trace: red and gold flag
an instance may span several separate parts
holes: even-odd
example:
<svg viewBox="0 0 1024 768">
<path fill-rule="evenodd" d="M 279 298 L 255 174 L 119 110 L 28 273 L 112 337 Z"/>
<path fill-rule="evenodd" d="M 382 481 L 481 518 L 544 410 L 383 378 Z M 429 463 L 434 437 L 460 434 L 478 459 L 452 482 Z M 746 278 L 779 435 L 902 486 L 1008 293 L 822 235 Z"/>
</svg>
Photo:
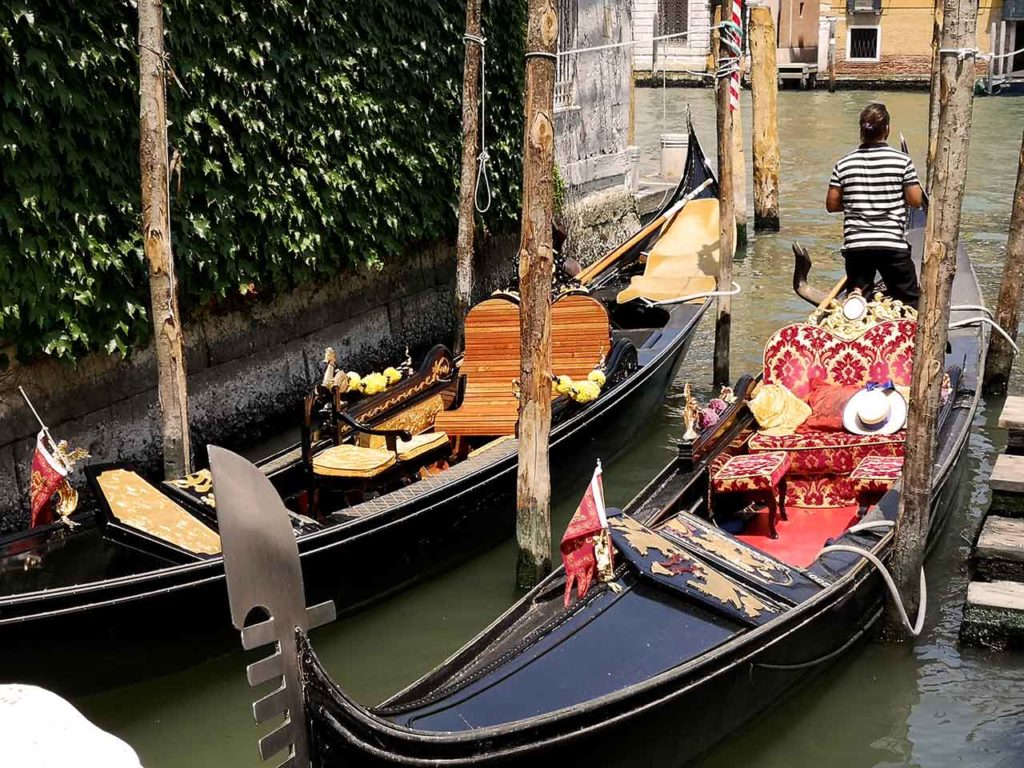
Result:
<svg viewBox="0 0 1024 768">
<path fill-rule="evenodd" d="M 47 444 L 52 444 L 45 432 L 42 430 L 38 433 L 36 447 L 31 466 L 30 487 L 31 513 L 31 528 L 52 523 L 55 505 L 52 497 L 67 483 L 68 469 L 57 455 Z"/>
<path fill-rule="evenodd" d="M 578 596 L 582 598 L 588 590 L 594 578 L 598 573 L 598 564 L 595 546 L 599 538 L 607 536 L 608 528 L 604 498 L 601 466 L 599 462 L 591 482 L 564 534 L 560 546 L 563 564 L 566 571 L 566 581 L 564 604 L 567 608 L 571 600 L 572 586 L 576 584 Z M 610 547 L 608 547 L 609 558 L 611 553 Z"/>
</svg>

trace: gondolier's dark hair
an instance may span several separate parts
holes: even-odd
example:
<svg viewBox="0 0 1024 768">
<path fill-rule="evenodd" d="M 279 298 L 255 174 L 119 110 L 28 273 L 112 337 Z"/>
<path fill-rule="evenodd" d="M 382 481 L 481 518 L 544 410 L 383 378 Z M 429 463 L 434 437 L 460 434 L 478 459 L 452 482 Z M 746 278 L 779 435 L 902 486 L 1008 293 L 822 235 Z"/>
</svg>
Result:
<svg viewBox="0 0 1024 768">
<path fill-rule="evenodd" d="M 884 140 L 888 134 L 890 123 L 890 116 L 884 104 L 880 103 L 871 103 L 862 110 L 859 118 L 860 134 L 863 143 L 876 142 Z"/>
</svg>

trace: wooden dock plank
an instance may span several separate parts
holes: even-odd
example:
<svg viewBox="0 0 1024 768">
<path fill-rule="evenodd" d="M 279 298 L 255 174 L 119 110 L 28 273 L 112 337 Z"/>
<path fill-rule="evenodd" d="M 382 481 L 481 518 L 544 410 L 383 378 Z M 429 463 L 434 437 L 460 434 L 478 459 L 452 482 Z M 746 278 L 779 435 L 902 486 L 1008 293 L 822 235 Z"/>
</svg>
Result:
<svg viewBox="0 0 1024 768">
<path fill-rule="evenodd" d="M 1006 580 L 1024 581 L 1024 519 L 1012 518 L 995 515 L 990 515 L 984 524 L 972 557 L 973 572 L 978 579 L 987 581 Z"/>
<path fill-rule="evenodd" d="M 971 582 L 968 587 L 967 601 L 964 610 L 964 619 L 961 625 L 960 638 L 963 644 L 1003 650 L 1024 645 L 1024 584 L 1004 581 L 990 582 Z"/>
<path fill-rule="evenodd" d="M 1002 491 L 1012 493 L 1024 493 L 1024 456 L 1018 456 L 1002 454 L 997 457 L 990 479 L 990 484 L 993 491 Z"/>
<path fill-rule="evenodd" d="M 990 486 L 992 490 L 992 501 L 990 512 L 999 515 L 1011 517 L 1024 517 L 1024 456 L 1002 454 L 998 456 L 990 478 Z"/>
<path fill-rule="evenodd" d="M 1006 398 L 998 423 L 1000 427 L 1010 430 L 1024 430 L 1024 397 L 1020 396 L 1011 396 Z"/>
</svg>

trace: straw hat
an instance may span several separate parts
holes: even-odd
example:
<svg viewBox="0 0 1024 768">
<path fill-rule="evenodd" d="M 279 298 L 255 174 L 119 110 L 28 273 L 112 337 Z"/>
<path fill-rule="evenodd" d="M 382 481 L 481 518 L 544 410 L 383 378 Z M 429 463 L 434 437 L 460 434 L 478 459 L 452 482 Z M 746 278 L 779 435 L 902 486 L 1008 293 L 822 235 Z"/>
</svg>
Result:
<svg viewBox="0 0 1024 768">
<path fill-rule="evenodd" d="M 859 391 L 851 398 L 844 409 L 843 420 L 844 428 L 851 433 L 863 435 L 892 435 L 904 427 L 907 419 L 907 403 L 903 396 L 894 388 L 885 388 L 877 386 Z"/>
</svg>

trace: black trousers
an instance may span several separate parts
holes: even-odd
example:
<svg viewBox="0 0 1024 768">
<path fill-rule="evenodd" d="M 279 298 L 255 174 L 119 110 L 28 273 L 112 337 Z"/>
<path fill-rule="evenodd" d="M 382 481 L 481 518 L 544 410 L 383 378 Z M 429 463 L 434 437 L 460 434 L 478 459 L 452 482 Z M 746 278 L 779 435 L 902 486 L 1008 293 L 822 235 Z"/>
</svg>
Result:
<svg viewBox="0 0 1024 768">
<path fill-rule="evenodd" d="M 917 309 L 920 293 L 920 288 L 916 270 L 908 250 L 873 248 L 847 249 L 843 251 L 846 269 L 848 290 L 858 288 L 866 294 L 875 281 L 876 273 L 880 274 L 885 284 L 885 294 Z"/>
</svg>

